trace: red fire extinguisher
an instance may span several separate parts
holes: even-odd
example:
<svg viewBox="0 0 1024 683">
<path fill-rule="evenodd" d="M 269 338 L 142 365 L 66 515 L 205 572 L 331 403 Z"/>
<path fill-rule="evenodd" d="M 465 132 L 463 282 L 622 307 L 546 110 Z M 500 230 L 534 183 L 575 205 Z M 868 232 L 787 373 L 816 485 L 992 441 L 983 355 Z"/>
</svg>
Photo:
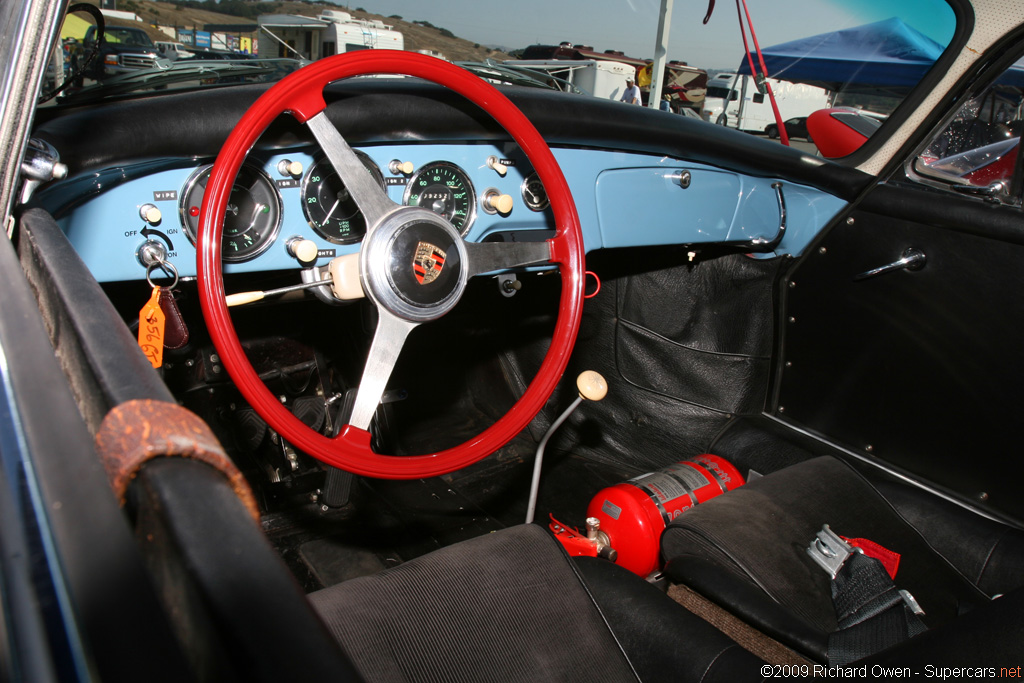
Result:
<svg viewBox="0 0 1024 683">
<path fill-rule="evenodd" d="M 618 564 L 645 578 L 659 566 L 660 535 L 670 522 L 689 508 L 745 484 L 740 472 L 723 458 L 710 454 L 703 454 L 602 490 L 593 498 L 587 509 L 588 526 L 592 517 L 599 523 L 595 526 L 601 531 L 601 542 L 613 550 Z"/>
</svg>

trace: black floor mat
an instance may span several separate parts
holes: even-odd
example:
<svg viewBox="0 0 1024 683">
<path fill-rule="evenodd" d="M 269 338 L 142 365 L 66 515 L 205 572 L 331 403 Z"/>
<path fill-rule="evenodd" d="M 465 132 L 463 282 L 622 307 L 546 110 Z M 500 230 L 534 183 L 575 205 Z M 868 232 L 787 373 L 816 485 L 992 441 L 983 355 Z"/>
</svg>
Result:
<svg viewBox="0 0 1024 683">
<path fill-rule="evenodd" d="M 382 560 L 377 553 L 345 542 L 336 537 L 314 540 L 301 544 L 298 550 L 299 556 L 317 582 L 323 586 L 329 586 L 354 578 L 374 574 L 386 568 L 388 564 L 386 560 Z"/>
<path fill-rule="evenodd" d="M 535 446 L 530 440 L 515 440 L 496 454 L 475 465 L 443 477 L 403 481 L 357 479 L 351 514 L 320 513 L 316 506 L 309 506 L 303 515 L 285 514 L 274 523 L 263 522 L 265 529 L 308 591 L 384 569 L 442 547 L 525 521 Z M 550 514 L 566 525 L 583 528 L 587 504 L 598 491 L 625 479 L 632 474 L 569 453 L 547 452 L 534 523 L 547 526 Z"/>
<path fill-rule="evenodd" d="M 346 513 L 321 511 L 316 505 L 264 519 L 264 530 L 308 592 L 345 580 L 372 573 L 445 546 L 499 529 L 504 526 L 439 478 L 405 481 L 357 480 L 352 509 Z"/>
</svg>

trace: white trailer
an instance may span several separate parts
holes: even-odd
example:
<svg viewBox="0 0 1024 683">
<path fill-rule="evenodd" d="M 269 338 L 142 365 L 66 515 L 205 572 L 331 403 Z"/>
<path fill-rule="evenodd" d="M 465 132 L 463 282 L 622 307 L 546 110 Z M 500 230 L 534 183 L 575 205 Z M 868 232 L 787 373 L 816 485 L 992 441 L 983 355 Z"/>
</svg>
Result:
<svg viewBox="0 0 1024 683">
<path fill-rule="evenodd" d="M 404 50 L 404 37 L 401 32 L 393 30 L 393 27 L 378 20 L 356 20 L 349 13 L 336 10 L 323 10 L 318 18 L 328 24 L 322 35 L 322 57 L 365 49 L 387 49 Z"/>
<path fill-rule="evenodd" d="M 569 83 L 585 93 L 599 98 L 618 100 L 624 92 L 626 79 L 636 77 L 636 67 L 624 63 L 607 60 L 505 60 L 503 65 L 543 72 Z"/>
<path fill-rule="evenodd" d="M 719 73 L 710 78 L 704 105 L 704 118 L 709 121 L 746 131 L 763 133 L 766 126 L 777 123 L 769 96 L 759 91 L 753 76 L 731 73 Z M 796 117 L 805 117 L 818 110 L 830 107 L 832 98 L 829 91 L 819 87 L 775 79 L 766 79 L 772 89 L 783 121 Z"/>
</svg>

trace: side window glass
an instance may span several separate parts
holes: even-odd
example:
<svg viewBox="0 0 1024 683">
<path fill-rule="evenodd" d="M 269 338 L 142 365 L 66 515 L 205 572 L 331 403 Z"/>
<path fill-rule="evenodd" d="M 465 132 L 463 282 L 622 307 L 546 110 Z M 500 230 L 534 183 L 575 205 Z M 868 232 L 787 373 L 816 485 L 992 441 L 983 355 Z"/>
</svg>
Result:
<svg viewBox="0 0 1024 683">
<path fill-rule="evenodd" d="M 965 103 L 949 123 L 914 161 L 913 168 L 921 176 L 947 184 L 956 191 L 1008 201 L 1019 196 L 1019 189 L 1014 177 L 1020 175 L 1018 169 L 1018 150 L 1024 122 L 1024 60 L 1012 67 L 990 87 Z"/>
</svg>

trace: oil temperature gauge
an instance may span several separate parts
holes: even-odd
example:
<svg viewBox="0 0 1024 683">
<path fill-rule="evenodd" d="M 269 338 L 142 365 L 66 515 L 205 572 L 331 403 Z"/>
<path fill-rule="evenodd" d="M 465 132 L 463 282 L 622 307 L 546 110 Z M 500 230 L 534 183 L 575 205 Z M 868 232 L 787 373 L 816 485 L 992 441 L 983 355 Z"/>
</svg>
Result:
<svg viewBox="0 0 1024 683">
<path fill-rule="evenodd" d="M 524 201 L 527 207 L 534 211 L 542 211 L 550 205 L 550 201 L 543 185 L 537 173 L 533 172 L 522 183 L 521 190 Z"/>
<path fill-rule="evenodd" d="M 456 165 L 446 162 L 434 162 L 421 167 L 411 178 L 406 188 L 403 203 L 409 206 L 417 206 L 431 210 L 445 218 L 464 236 L 468 233 L 475 217 L 476 205 L 476 196 L 472 183 L 466 173 Z"/>
</svg>

